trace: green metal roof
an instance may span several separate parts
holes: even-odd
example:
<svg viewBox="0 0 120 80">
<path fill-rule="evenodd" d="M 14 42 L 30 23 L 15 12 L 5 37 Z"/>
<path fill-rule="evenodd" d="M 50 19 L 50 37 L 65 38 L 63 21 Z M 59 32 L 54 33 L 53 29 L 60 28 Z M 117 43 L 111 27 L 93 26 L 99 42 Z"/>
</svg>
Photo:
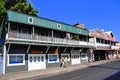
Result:
<svg viewBox="0 0 120 80">
<path fill-rule="evenodd" d="M 87 30 L 83 30 L 85 29 L 78 28 L 74 26 L 64 23 L 52 20 L 40 17 L 31 16 L 26 14 L 19 13 L 14 11 L 8 10 L 8 19 L 6 20 L 10 21 L 24 24 L 27 24 L 40 27 L 48 28 L 61 31 L 72 33 L 83 35 L 89 36 L 89 31 Z M 33 22 L 31 23 L 30 24 L 28 20 L 29 18 L 33 19 Z M 61 25 L 60 29 L 59 27 L 58 29 L 57 25 Z"/>
</svg>

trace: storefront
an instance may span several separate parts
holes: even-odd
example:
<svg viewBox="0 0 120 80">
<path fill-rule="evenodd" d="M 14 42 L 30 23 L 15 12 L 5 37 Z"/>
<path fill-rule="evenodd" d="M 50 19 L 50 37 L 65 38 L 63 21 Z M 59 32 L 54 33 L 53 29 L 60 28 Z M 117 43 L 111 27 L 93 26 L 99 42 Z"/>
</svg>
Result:
<svg viewBox="0 0 120 80">
<path fill-rule="evenodd" d="M 46 55 L 44 54 L 28 54 L 28 70 L 33 70 L 42 69 L 46 69 Z"/>
<path fill-rule="evenodd" d="M 80 53 L 81 63 L 83 63 L 88 62 L 88 58 L 87 53 Z"/>
<path fill-rule="evenodd" d="M 108 59 L 116 59 L 118 57 L 117 52 L 118 51 L 110 50 L 108 52 Z"/>
<path fill-rule="evenodd" d="M 118 50 L 118 58 L 120 58 L 120 50 Z"/>
<path fill-rule="evenodd" d="M 81 63 L 80 58 L 80 50 L 75 50 L 71 51 L 71 63 L 72 65 L 79 64 Z"/>
<path fill-rule="evenodd" d="M 97 61 L 101 60 L 105 60 L 107 56 L 106 50 L 93 50 L 94 56 L 94 60 Z"/>
</svg>

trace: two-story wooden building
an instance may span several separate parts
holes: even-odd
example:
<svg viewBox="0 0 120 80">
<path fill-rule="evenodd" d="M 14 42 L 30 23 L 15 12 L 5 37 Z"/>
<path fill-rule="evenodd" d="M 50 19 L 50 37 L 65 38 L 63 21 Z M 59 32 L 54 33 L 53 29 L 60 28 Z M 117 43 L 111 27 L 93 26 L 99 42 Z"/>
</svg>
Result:
<svg viewBox="0 0 120 80">
<path fill-rule="evenodd" d="M 104 30 L 100 30 L 96 29 L 95 30 L 91 30 L 90 32 L 90 36 L 94 37 L 95 38 L 89 40 L 95 41 L 95 48 L 93 49 L 92 50 L 94 56 L 94 60 L 96 61 L 99 60 L 112 59 L 117 58 L 117 50 L 120 48 L 116 46 L 116 43 L 118 42 L 116 42 L 113 34 L 112 31 L 104 32 Z"/>
<path fill-rule="evenodd" d="M 79 64 L 83 62 L 88 62 L 91 57 L 90 48 L 94 48 L 94 41 L 89 41 L 90 38 L 93 38 L 89 36 L 89 32 L 87 29 L 81 28 L 79 28 L 76 26 L 80 24 L 75 25 L 71 25 L 64 23 L 48 19 L 40 17 L 36 17 L 20 13 L 8 10 L 8 15 L 7 13 L 6 18 L 3 19 L 0 29 L 1 50 L 0 57 L 0 73 L 2 74 L 10 72 L 22 71 L 26 70 L 31 71 L 29 70 L 45 69 L 51 67 L 60 66 L 61 61 L 61 57 L 67 57 L 70 65 Z"/>
</svg>

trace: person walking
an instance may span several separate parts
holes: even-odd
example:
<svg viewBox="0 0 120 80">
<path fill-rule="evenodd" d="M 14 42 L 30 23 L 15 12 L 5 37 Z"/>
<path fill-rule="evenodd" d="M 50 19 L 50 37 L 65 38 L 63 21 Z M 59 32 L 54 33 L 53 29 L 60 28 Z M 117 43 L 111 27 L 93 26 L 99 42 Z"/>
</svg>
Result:
<svg viewBox="0 0 120 80">
<path fill-rule="evenodd" d="M 68 63 L 68 59 L 69 58 L 65 57 L 64 62 L 64 67 L 67 67 Z"/>
<path fill-rule="evenodd" d="M 61 63 L 60 67 L 64 67 L 65 66 L 64 57 L 61 58 Z"/>
</svg>

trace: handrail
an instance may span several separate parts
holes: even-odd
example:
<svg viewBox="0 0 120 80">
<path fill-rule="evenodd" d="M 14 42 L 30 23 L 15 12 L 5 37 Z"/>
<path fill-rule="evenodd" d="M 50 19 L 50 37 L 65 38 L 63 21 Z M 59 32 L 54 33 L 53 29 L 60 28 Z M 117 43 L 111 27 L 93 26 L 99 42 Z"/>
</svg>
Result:
<svg viewBox="0 0 120 80">
<path fill-rule="evenodd" d="M 14 39 L 12 40 L 17 39 L 19 40 L 20 39 L 28 41 L 27 40 L 42 42 L 50 42 L 59 44 L 63 44 L 76 45 L 83 45 L 90 46 L 94 46 L 94 43 L 89 42 L 85 41 L 71 40 L 69 40 L 65 38 L 61 38 L 53 37 L 52 39 L 52 36 L 48 36 L 36 35 L 23 33 L 15 32 L 10 32 L 6 35 L 8 35 L 8 39 Z"/>
</svg>

